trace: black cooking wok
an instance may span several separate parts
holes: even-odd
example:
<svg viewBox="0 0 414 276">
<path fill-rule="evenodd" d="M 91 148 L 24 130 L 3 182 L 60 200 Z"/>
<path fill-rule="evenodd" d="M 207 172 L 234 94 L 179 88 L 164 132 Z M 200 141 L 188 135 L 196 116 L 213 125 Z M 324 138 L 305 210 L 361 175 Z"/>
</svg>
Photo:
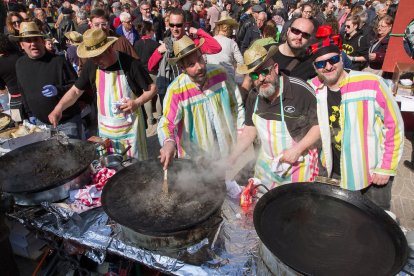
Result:
<svg viewBox="0 0 414 276">
<path fill-rule="evenodd" d="M 406 263 L 408 252 L 407 240 L 398 225 L 380 208 L 365 198 L 358 192 L 347 191 L 340 188 L 319 183 L 294 183 L 275 188 L 264 195 L 257 203 L 254 213 L 254 225 L 260 239 L 273 254 L 287 265 L 300 272 L 307 275 L 396 275 Z"/>
<path fill-rule="evenodd" d="M 6 154 L 0 158 L 0 185 L 5 192 L 12 193 L 31 193 L 44 191 L 57 187 L 70 181 L 86 170 L 94 159 L 96 154 L 95 146 L 91 143 L 74 139 L 69 139 L 67 144 L 54 139 L 38 142 L 21 147 Z"/>
<path fill-rule="evenodd" d="M 191 160 L 176 159 L 168 169 L 169 195 L 162 194 L 163 171 L 162 166 L 158 160 L 151 160 L 138 162 L 121 170 L 111 178 L 104 187 L 102 197 L 102 202 L 105 212 L 114 220 L 120 224 L 142 234 L 158 236 L 183 230 L 199 224 L 207 219 L 221 207 L 225 196 L 225 188 L 224 181 L 219 179 L 210 171 L 197 167 Z"/>
</svg>

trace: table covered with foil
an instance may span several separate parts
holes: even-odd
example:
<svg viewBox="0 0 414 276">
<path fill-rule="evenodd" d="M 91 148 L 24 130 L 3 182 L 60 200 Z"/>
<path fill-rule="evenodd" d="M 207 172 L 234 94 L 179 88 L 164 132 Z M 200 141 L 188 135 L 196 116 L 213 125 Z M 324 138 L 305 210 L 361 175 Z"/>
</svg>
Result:
<svg viewBox="0 0 414 276">
<path fill-rule="evenodd" d="M 257 266 L 259 260 L 258 253 L 259 239 L 253 226 L 253 213 L 254 205 L 242 209 L 238 202 L 226 197 L 221 214 L 223 220 L 214 236 L 214 240 L 210 241 L 206 238 L 196 244 L 182 250 L 187 254 L 195 254 L 200 250 L 208 250 L 211 258 L 199 265 L 191 265 L 177 259 L 162 255 L 156 252 L 144 249 L 129 241 L 123 234 L 122 227 L 107 216 L 101 207 L 89 210 L 80 214 L 74 212 L 66 208 L 61 204 L 47 203 L 34 207 L 17 207 L 15 211 L 8 216 L 17 220 L 28 228 L 37 230 L 47 235 L 56 236 L 68 241 L 83 245 L 85 249 L 84 255 L 98 263 L 103 263 L 107 254 L 115 254 L 138 262 L 162 272 L 180 275 L 258 275 Z"/>
</svg>

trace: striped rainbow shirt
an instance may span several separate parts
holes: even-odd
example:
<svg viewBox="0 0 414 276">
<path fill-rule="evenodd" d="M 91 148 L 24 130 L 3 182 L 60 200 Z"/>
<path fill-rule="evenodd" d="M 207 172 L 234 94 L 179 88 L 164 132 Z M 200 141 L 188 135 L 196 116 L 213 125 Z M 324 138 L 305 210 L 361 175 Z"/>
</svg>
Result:
<svg viewBox="0 0 414 276">
<path fill-rule="evenodd" d="M 187 158 L 198 155 L 214 158 L 226 157 L 230 153 L 232 146 L 236 143 L 237 130 L 242 128 L 244 124 L 244 110 L 240 93 L 238 86 L 228 77 L 223 67 L 207 64 L 207 81 L 202 91 L 193 83 L 187 75 L 183 73 L 176 78 L 169 86 L 164 101 L 164 105 L 163 116 L 158 125 L 158 135 L 161 146 L 167 138 L 173 139 L 177 142 L 178 158 Z"/>
<path fill-rule="evenodd" d="M 372 180 L 372 173 L 394 176 L 403 151 L 404 133 L 404 126 L 400 111 L 389 88 L 381 77 L 366 72 L 350 71 L 349 75 L 339 83 L 342 97 L 340 109 L 340 124 L 342 131 L 342 145 L 340 165 L 341 169 L 341 187 L 350 190 L 360 190 L 369 186 Z M 327 87 L 323 85 L 319 79 L 316 77 L 308 82 L 315 89 L 317 100 L 317 112 L 321 133 L 323 156 L 322 162 L 326 167 L 330 176 L 332 169 L 332 156 L 327 97 Z"/>
</svg>

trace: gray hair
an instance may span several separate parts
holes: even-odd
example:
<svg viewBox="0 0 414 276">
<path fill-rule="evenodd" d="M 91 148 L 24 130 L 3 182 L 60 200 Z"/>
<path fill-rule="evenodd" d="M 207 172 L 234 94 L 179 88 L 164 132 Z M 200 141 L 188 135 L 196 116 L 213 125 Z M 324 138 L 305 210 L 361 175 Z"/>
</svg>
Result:
<svg viewBox="0 0 414 276">
<path fill-rule="evenodd" d="M 82 10 L 80 10 L 76 13 L 76 17 L 80 20 L 87 20 L 88 15 L 86 11 Z"/>
<path fill-rule="evenodd" d="M 120 15 L 120 21 L 122 22 L 126 22 L 124 21 L 129 20 L 131 19 L 131 15 L 127 12 L 122 12 Z"/>
<path fill-rule="evenodd" d="M 379 12 L 381 10 L 386 8 L 386 5 L 381 3 L 379 3 L 373 8 L 375 8 L 375 12 Z"/>
</svg>

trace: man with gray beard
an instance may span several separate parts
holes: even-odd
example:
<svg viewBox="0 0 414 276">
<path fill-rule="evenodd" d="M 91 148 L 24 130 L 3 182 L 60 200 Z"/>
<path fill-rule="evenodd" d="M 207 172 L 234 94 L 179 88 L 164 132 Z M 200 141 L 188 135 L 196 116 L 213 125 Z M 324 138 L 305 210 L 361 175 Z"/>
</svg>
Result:
<svg viewBox="0 0 414 276">
<path fill-rule="evenodd" d="M 255 168 L 255 177 L 270 189 L 282 184 L 297 182 L 313 181 L 318 172 L 318 154 L 314 144 L 319 140 L 320 135 L 316 111 L 316 99 L 313 90 L 303 81 L 297 78 L 287 76 L 283 74 L 279 75 L 279 65 L 273 62 L 272 58 L 278 51 L 277 45 L 270 47 L 268 52 L 263 46 L 253 45 L 245 52 L 244 57 L 245 64 L 238 66 L 237 70 L 239 74 L 248 74 L 252 80 L 255 88 L 250 92 L 246 104 L 246 111 L 245 126 L 238 139 L 237 143 L 228 159 L 229 164 L 234 164 L 238 158 L 253 142 L 257 135 L 261 142 L 261 146 Z"/>
</svg>

